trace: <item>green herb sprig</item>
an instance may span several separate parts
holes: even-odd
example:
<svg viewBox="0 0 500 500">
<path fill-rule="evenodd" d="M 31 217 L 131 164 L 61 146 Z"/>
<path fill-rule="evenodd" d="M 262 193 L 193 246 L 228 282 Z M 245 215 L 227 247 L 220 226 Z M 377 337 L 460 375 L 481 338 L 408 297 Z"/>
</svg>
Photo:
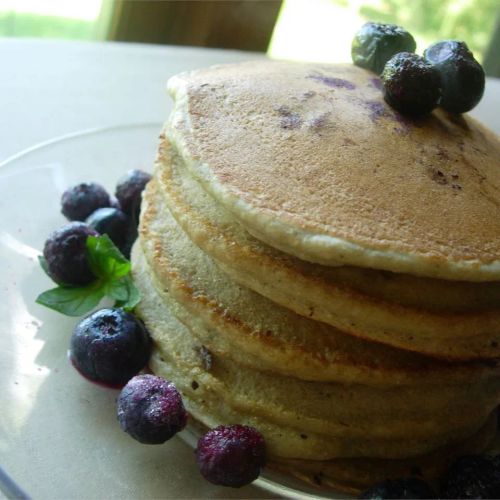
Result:
<svg viewBox="0 0 500 500">
<path fill-rule="evenodd" d="M 113 243 L 107 234 L 97 236 L 87 236 L 86 247 L 87 258 L 91 269 L 96 277 L 95 281 L 86 286 L 80 287 L 62 285 L 44 292 L 37 297 L 36 302 L 49 308 L 69 316 L 81 316 L 95 308 L 105 296 L 115 300 L 115 307 L 121 307 L 128 311 L 132 310 L 138 303 L 140 299 L 140 292 L 135 286 L 130 275 L 131 267 L 130 263 Z M 43 256 L 39 256 L 41 266 L 47 274 L 47 264 Z"/>
</svg>

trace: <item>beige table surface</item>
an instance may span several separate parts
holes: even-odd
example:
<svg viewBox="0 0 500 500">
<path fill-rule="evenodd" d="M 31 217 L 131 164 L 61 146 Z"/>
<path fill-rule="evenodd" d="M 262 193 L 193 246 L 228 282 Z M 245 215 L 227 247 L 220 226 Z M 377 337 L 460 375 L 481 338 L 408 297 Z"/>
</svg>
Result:
<svg viewBox="0 0 500 500">
<path fill-rule="evenodd" d="M 24 165 L 17 153 L 41 143 L 79 131 L 128 124 L 139 124 L 138 140 L 153 157 L 156 144 L 158 127 L 167 117 L 170 107 L 164 88 L 168 77 L 181 71 L 213 64 L 251 59 L 260 56 L 241 52 L 114 43 L 83 43 L 25 40 L 0 40 L 0 57 L 2 72 L 0 87 L 0 252 L 3 265 L 0 281 L 0 464 L 33 498 L 267 498 L 271 495 L 253 486 L 235 490 L 213 486 L 201 479 L 194 465 L 192 449 L 176 438 L 161 447 L 146 447 L 131 440 L 117 428 L 114 414 L 101 410 L 112 406 L 116 394 L 84 381 L 68 365 L 62 347 L 54 348 L 52 329 L 70 331 L 76 320 L 61 317 L 23 300 L 29 287 L 42 279 L 33 257 L 38 247 L 28 245 L 29 238 L 23 239 L 23 227 L 11 226 L 18 210 L 16 203 L 17 192 L 9 187 L 20 181 L 15 175 L 16 165 Z M 472 114 L 500 133 L 500 81 L 489 78 L 485 98 Z M 44 177 L 30 179 L 43 191 Z M 74 434 L 66 414 L 74 415 Z M 41 207 L 38 215 L 43 221 L 45 207 Z M 36 230 L 36 220 L 25 218 Z M 64 406 L 70 399 L 73 405 L 69 411 Z M 64 418 L 57 411 L 64 408 Z M 92 433 L 84 431 L 91 425 Z"/>
</svg>

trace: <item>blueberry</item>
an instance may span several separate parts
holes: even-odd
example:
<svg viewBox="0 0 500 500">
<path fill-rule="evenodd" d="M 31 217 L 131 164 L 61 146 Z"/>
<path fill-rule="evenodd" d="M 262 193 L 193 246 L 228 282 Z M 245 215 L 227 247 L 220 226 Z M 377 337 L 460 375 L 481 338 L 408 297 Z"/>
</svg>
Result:
<svg viewBox="0 0 500 500">
<path fill-rule="evenodd" d="M 70 346 L 70 358 L 76 368 L 85 376 L 93 381 L 105 383 L 111 385 L 122 385 L 144 368 L 149 358 L 151 347 L 151 341 L 147 331 L 142 322 L 133 315 L 121 309 L 100 309 L 82 320 L 75 328 L 72 335 Z"/>
<path fill-rule="evenodd" d="M 421 479 L 413 477 L 406 478 L 401 478 L 390 480 L 386 480 L 375 485 L 362 493 L 358 498 L 363 499 L 427 499 L 436 498 L 435 494 L 429 486 Z"/>
<path fill-rule="evenodd" d="M 485 499 L 491 499 L 500 498 L 500 465 L 497 459 L 489 456 L 470 455 L 462 457 L 455 461 L 441 480 L 441 498 Z"/>
<path fill-rule="evenodd" d="M 61 200 L 62 212 L 68 220 L 84 221 L 90 214 L 99 208 L 111 206 L 111 200 L 109 195 L 105 189 L 100 185 L 95 183 L 81 183 L 66 190 L 63 194 Z"/>
<path fill-rule="evenodd" d="M 351 54 L 354 64 L 373 71 L 377 74 L 381 73 L 387 61 L 396 54 L 400 52 L 414 52 L 416 47 L 416 42 L 410 33 L 398 25 L 369 22 L 362 26 L 353 39 L 351 50 Z"/>
<path fill-rule="evenodd" d="M 129 241 L 130 231 L 130 219 L 122 210 L 108 207 L 98 209 L 87 218 L 86 223 L 100 234 L 107 234 L 116 246 L 122 250 L 123 250 Z"/>
<path fill-rule="evenodd" d="M 134 223 L 137 225 L 139 218 L 142 192 L 151 178 L 151 175 L 141 170 L 131 170 L 119 180 L 116 189 L 115 194 L 121 206 L 123 211 L 133 218 Z"/>
<path fill-rule="evenodd" d="M 117 415 L 121 428 L 139 442 L 146 444 L 162 444 L 168 440 L 185 427 L 187 420 L 187 413 L 184 407 L 181 396 L 172 382 L 153 375 L 138 375 L 131 379 L 122 390 L 118 400 Z"/>
<path fill-rule="evenodd" d="M 240 487 L 250 483 L 256 479 L 265 463 L 265 444 L 263 436 L 254 428 L 241 425 L 231 425 L 229 426 L 220 426 L 208 432 L 199 439 L 195 453 L 198 466 L 202 475 L 211 483 L 225 486 Z"/>
<path fill-rule="evenodd" d="M 387 62 L 381 75 L 381 79 L 384 86 L 384 98 L 395 109 L 405 115 L 421 116 L 430 112 L 438 105 L 441 94 L 439 73 L 432 65 L 423 58 L 413 53 L 403 52 L 394 56 Z"/>
<path fill-rule="evenodd" d="M 88 236 L 98 236 L 97 232 L 82 222 L 72 222 L 58 229 L 51 234 L 46 241 L 44 247 L 43 254 L 46 261 L 48 274 L 56 283 L 64 285 L 82 286 L 90 283 L 96 279 L 90 268 L 86 254 L 86 241 Z"/>
<path fill-rule="evenodd" d="M 442 97 L 440 105 L 446 110 L 455 113 L 464 113 L 475 107 L 483 96 L 485 85 L 485 76 L 484 71 L 464 42 L 452 40 L 445 40 L 433 44 L 424 51 L 424 57 L 438 70 L 441 79 Z"/>
</svg>

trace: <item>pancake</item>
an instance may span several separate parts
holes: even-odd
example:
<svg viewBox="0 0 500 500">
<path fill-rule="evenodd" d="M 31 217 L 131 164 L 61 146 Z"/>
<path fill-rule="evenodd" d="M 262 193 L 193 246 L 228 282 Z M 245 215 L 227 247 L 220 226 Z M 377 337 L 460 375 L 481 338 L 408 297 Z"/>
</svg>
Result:
<svg viewBox="0 0 500 500">
<path fill-rule="evenodd" d="M 162 197 L 158 193 L 157 183 L 154 179 L 148 186 L 144 195 L 140 232 L 141 245 L 159 281 L 185 309 L 176 313 L 194 331 L 198 331 L 197 324 L 202 324 L 201 331 L 208 327 L 213 333 L 210 337 L 211 347 L 223 354 L 234 356 L 241 352 L 240 362 L 261 370 L 268 370 L 309 380 L 359 382 L 371 385 L 396 386 L 408 384 L 427 392 L 439 383 L 461 384 L 465 387 L 471 381 L 495 379 L 499 376 L 496 363 L 482 362 L 458 363 L 438 362 L 430 358 L 358 339 L 326 324 L 303 317 L 234 282 L 215 265 L 211 259 L 190 241 L 180 228 L 164 205 Z"/>
<path fill-rule="evenodd" d="M 215 258 L 234 268 L 234 272 L 239 271 L 254 274 L 260 282 L 268 271 L 278 272 L 281 267 L 294 276 L 286 281 L 285 287 L 291 286 L 291 282 L 300 279 L 303 285 L 309 281 L 309 289 L 319 281 L 324 285 L 348 290 L 350 294 L 357 292 L 390 303 L 439 312 L 462 312 L 498 309 L 500 301 L 500 282 L 473 282 L 441 280 L 394 273 L 373 269 L 344 266 L 332 267 L 312 264 L 279 251 L 252 237 L 231 214 L 215 201 L 190 174 L 166 136 L 162 132 L 157 161 L 157 180 L 168 207 L 178 222 L 198 246 Z M 331 302 L 331 292 L 323 297 L 323 302 Z M 260 264 L 265 270 L 253 269 Z"/>
<path fill-rule="evenodd" d="M 230 397 L 239 398 L 237 422 L 258 410 L 285 429 L 300 421 L 301 431 L 340 434 L 346 443 L 335 441 L 330 447 L 323 445 L 321 451 L 314 448 L 307 457 L 352 453 L 363 456 L 374 451 L 385 455 L 424 453 L 452 435 L 455 440 L 476 429 L 496 405 L 500 388 L 496 367 L 476 363 L 464 364 L 437 363 L 433 360 L 351 338 L 324 324 L 303 318 L 232 282 L 182 232 L 168 212 L 155 204 L 156 181 L 151 181 L 144 196 L 140 233 L 140 250 L 133 249 L 134 278 L 142 290 L 143 299 L 139 311 L 152 331 L 160 331 L 161 313 L 166 317 L 173 314 L 187 326 L 189 333 L 182 333 L 182 339 L 192 335 L 218 359 L 218 367 L 224 366 L 222 382 L 226 382 L 212 399 L 227 402 Z M 173 361 L 169 334 L 153 333 L 159 350 L 171 365 L 172 372 L 190 372 L 186 362 Z M 145 302 L 150 294 L 157 294 L 159 304 L 154 307 Z M 299 447 L 296 442 L 291 448 L 304 459 L 304 443 Z M 391 437 L 390 443 L 371 442 L 366 438 L 370 435 L 378 439 Z M 395 440 L 410 435 L 416 440 L 410 444 Z M 209 405 L 207 397 L 197 390 L 204 406 Z M 144 251 L 146 263 L 142 261 L 140 251 Z M 228 380 L 235 388 L 226 387 Z M 207 386 L 214 388 L 213 379 Z M 323 363 L 313 364 L 318 358 Z"/>
<path fill-rule="evenodd" d="M 500 282 L 481 283 L 438 280 L 352 267 L 330 267 L 313 264 L 295 258 L 266 245 L 250 235 L 233 217 L 213 200 L 190 175 L 166 137 L 162 134 L 157 161 L 157 180 L 165 203 L 183 229 L 200 248 L 214 258 L 220 267 L 236 281 L 306 317 L 323 321 L 354 335 L 410 350 L 450 359 L 497 358 L 500 352 Z"/>
<path fill-rule="evenodd" d="M 381 389 L 378 394 L 373 388 L 357 385 L 331 384 L 305 382 L 245 368 L 228 357 L 221 357 L 207 350 L 187 328 L 174 319 L 170 312 L 168 293 L 160 293 L 151 281 L 145 261 L 135 248 L 136 271 L 134 276 L 143 295 L 139 313 L 154 338 L 157 348 L 151 363 L 154 372 L 159 372 L 158 365 L 162 366 L 161 373 L 174 383 L 186 395 L 192 394 L 190 411 L 201 417 L 206 425 L 214 426 L 216 422 L 230 423 L 237 421 L 256 427 L 263 433 L 270 453 L 282 457 L 321 460 L 344 456 L 364 456 L 396 458 L 419 455 L 462 440 L 473 434 L 485 424 L 491 412 L 475 401 L 475 412 L 466 418 L 446 415 L 437 408 L 432 415 L 411 404 L 412 391 L 403 388 L 392 390 Z M 398 407 L 396 400 L 405 401 L 407 405 Z M 373 409 L 369 419 L 365 418 L 367 409 Z M 426 409 L 434 404 L 430 401 Z"/>
<path fill-rule="evenodd" d="M 500 399 L 500 202 L 499 139 L 473 120 L 438 111 L 420 120 L 407 120 L 385 104 L 374 75 L 357 67 L 267 61 L 215 67 L 182 74 L 168 81 L 175 103 L 173 112 L 162 133 L 154 175 L 143 194 L 139 233 L 131 254 L 133 276 L 142 297 L 137 309 L 155 343 L 149 366 L 153 372 L 175 383 L 193 420 L 203 427 L 240 423 L 257 428 L 265 438 L 269 466 L 312 483 L 320 483 L 354 493 L 379 480 L 419 472 L 433 482 L 457 455 L 483 452 L 497 435 L 497 406 Z"/>
<path fill-rule="evenodd" d="M 438 111 L 416 122 L 404 119 L 385 103 L 372 73 L 351 65 L 334 65 L 264 61 L 214 67 L 182 74 L 169 80 L 168 88 L 176 103 L 167 132 L 192 175 L 200 181 L 205 189 L 255 237 L 278 249 L 307 261 L 328 265 L 343 264 L 451 280 L 485 281 L 500 280 L 500 144 L 497 137 L 469 117 L 451 115 Z"/>
<path fill-rule="evenodd" d="M 149 364 L 155 373 L 174 382 L 181 392 L 189 414 L 208 427 L 236 421 L 259 428 L 265 436 L 269 454 L 269 467 L 284 471 L 310 481 L 321 477 L 323 484 L 354 492 L 389 474 L 420 467 L 430 477 L 457 454 L 481 452 L 491 442 L 496 431 L 496 414 L 488 415 L 473 433 L 469 432 L 461 442 L 456 442 L 462 434 L 450 428 L 445 439 L 446 445 L 426 455 L 403 460 L 372 458 L 341 458 L 325 460 L 329 453 L 340 454 L 361 453 L 368 448 L 379 455 L 392 448 L 386 441 L 372 437 L 383 419 L 364 420 L 366 425 L 353 434 L 345 424 L 335 432 L 335 422 L 338 417 L 325 411 L 324 429 L 331 434 L 319 434 L 311 429 L 311 414 L 314 410 L 314 399 L 298 405 L 295 397 L 296 385 L 291 385 L 294 390 L 285 392 L 276 383 L 277 378 L 244 369 L 227 359 L 213 355 L 180 323 L 170 314 L 168 304 L 165 300 L 166 292 L 160 293 L 151 282 L 151 274 L 139 245 L 133 248 L 134 276 L 143 297 L 138 310 L 155 340 L 155 349 Z M 407 432 L 401 436 L 413 436 L 402 440 L 394 438 L 392 454 L 404 452 L 415 443 L 415 436 Z M 292 419 L 292 424 L 286 420 L 289 410 L 299 408 L 301 418 Z M 337 404 L 326 401 L 334 412 L 336 407 L 342 408 L 346 404 Z M 393 433 L 392 422 L 388 421 L 384 432 Z M 429 443 L 430 439 L 419 436 L 418 444 Z M 321 425 L 317 422 L 312 426 L 316 428 Z M 438 432 L 442 439 L 446 433 Z M 423 427 L 416 425 L 417 432 Z M 300 454 L 300 459 L 293 457 Z"/>
<path fill-rule="evenodd" d="M 355 495 L 379 482 L 390 478 L 417 477 L 426 480 L 437 490 L 437 485 L 439 480 L 453 461 L 462 456 L 474 454 L 489 453 L 493 455 L 499 454 L 498 436 L 492 441 L 491 436 L 497 420 L 492 416 L 478 432 L 461 443 L 443 448 L 424 456 L 401 460 L 367 459 L 336 459 L 327 461 L 293 460 L 280 459 L 272 460 L 268 467 L 296 477 L 316 487 L 328 487 L 340 490 Z"/>
</svg>

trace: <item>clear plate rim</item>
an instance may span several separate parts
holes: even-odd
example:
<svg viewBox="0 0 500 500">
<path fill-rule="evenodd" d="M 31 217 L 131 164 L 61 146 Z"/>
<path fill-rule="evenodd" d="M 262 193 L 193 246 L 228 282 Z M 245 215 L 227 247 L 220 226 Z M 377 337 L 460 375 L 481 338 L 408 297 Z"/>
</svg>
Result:
<svg viewBox="0 0 500 500">
<path fill-rule="evenodd" d="M 30 154 L 47 147 L 64 141 L 96 134 L 137 128 L 157 126 L 159 131 L 163 123 L 155 121 L 147 121 L 145 122 L 133 122 L 95 127 L 86 128 L 63 134 L 38 142 L 9 156 L 0 162 L 0 169 L 10 166 L 8 164 L 21 159 Z"/>
</svg>

